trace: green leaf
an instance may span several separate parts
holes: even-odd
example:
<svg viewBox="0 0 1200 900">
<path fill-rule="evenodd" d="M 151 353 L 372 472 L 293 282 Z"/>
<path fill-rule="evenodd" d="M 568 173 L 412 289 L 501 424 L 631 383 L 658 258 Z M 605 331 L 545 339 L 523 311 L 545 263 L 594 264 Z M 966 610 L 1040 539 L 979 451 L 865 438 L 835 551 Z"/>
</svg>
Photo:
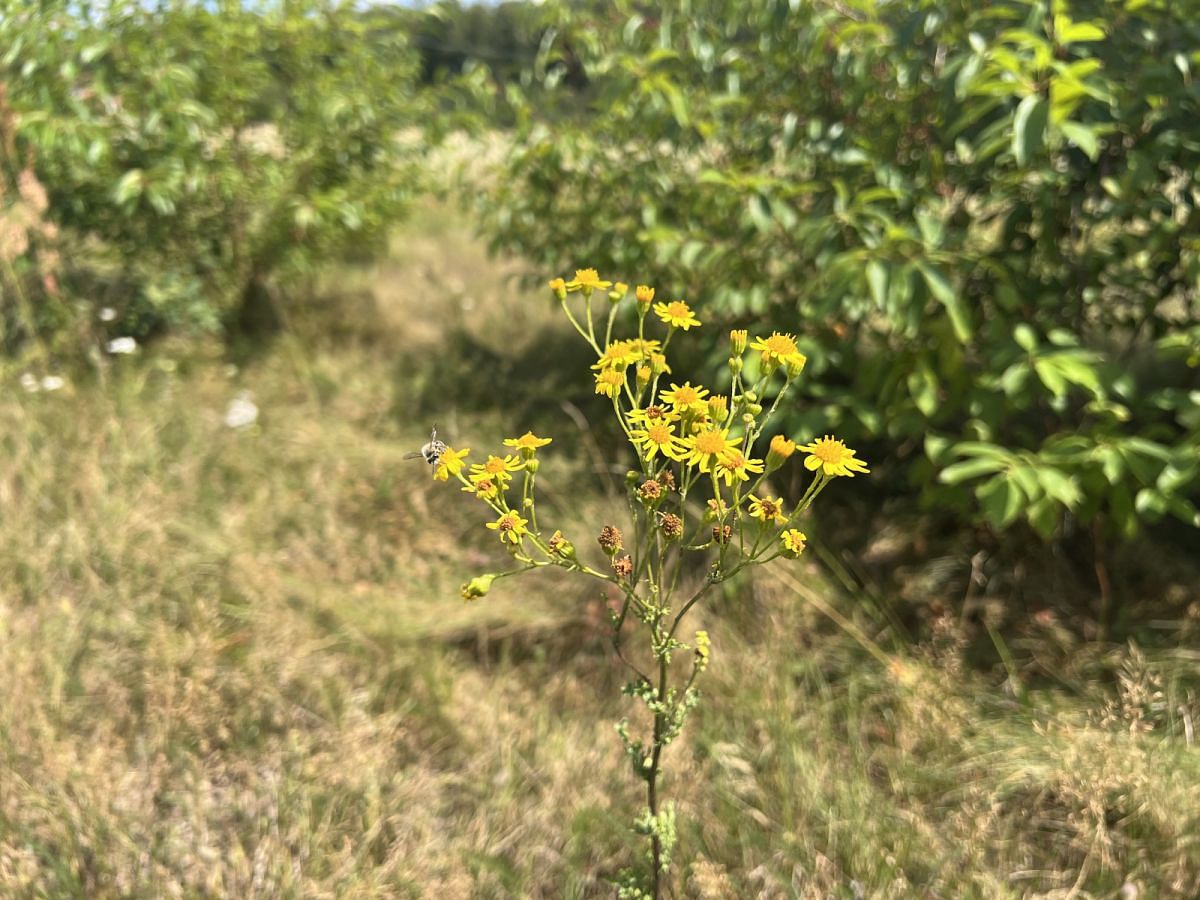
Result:
<svg viewBox="0 0 1200 900">
<path fill-rule="evenodd" d="M 989 480 L 977 488 L 976 495 L 989 522 L 997 528 L 1005 528 L 1015 520 L 1021 511 L 1023 504 L 1023 498 L 1021 492 L 1004 473 Z"/>
<path fill-rule="evenodd" d="M 967 343 L 972 334 L 972 326 L 969 311 L 960 295 L 940 271 L 923 262 L 917 262 L 917 267 L 934 297 L 945 307 L 956 337 L 963 344 Z"/>
<path fill-rule="evenodd" d="M 1060 470 L 1047 467 L 1038 467 L 1036 471 L 1039 480 L 1047 495 L 1068 508 L 1074 508 L 1082 498 L 1082 493 L 1075 478 L 1064 473 Z"/>
<path fill-rule="evenodd" d="M 886 264 L 878 260 L 871 260 L 866 267 L 866 276 L 871 295 L 877 307 L 884 308 L 886 304 L 888 280 L 888 270 Z"/>
<path fill-rule="evenodd" d="M 1029 161 L 1043 145 L 1049 109 L 1047 101 L 1039 95 L 1026 96 L 1017 107 L 1013 123 L 1012 150 L 1018 166 L 1025 167 Z"/>
<path fill-rule="evenodd" d="M 1076 146 L 1093 162 L 1097 161 L 1100 152 L 1099 137 L 1093 129 L 1080 123 L 1072 121 L 1063 121 L 1059 126 L 1064 135 Z"/>
<path fill-rule="evenodd" d="M 1025 323 L 1020 323 L 1013 329 L 1013 338 L 1016 343 L 1028 353 L 1033 353 L 1036 349 L 1038 345 L 1037 337 L 1036 333 L 1032 327 Z"/>
<path fill-rule="evenodd" d="M 981 475 L 993 473 L 1001 470 L 1004 466 L 1003 462 L 995 459 L 977 458 L 953 464 L 942 470 L 937 479 L 945 484 L 954 485 Z"/>
</svg>

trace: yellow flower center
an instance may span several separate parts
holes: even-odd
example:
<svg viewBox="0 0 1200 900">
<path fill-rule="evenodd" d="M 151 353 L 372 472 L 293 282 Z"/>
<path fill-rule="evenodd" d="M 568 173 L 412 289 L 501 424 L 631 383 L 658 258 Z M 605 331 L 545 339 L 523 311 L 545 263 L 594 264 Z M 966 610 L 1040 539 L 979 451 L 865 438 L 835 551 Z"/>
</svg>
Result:
<svg viewBox="0 0 1200 900">
<path fill-rule="evenodd" d="M 691 313 L 690 308 L 682 301 L 672 301 L 667 304 L 666 309 L 668 315 L 672 318 L 678 318 L 683 319 L 689 317 Z"/>
<path fill-rule="evenodd" d="M 797 346 L 794 340 L 789 335 L 775 333 L 763 341 L 769 353 L 779 357 L 785 357 L 797 353 Z"/>
<path fill-rule="evenodd" d="M 505 471 L 506 467 L 504 462 L 502 459 L 495 457 L 490 457 L 485 464 L 484 470 L 490 474 L 498 474 Z"/>
<path fill-rule="evenodd" d="M 597 287 L 600 281 L 600 278 L 597 270 L 593 268 L 576 270 L 574 280 L 582 286 Z"/>
<path fill-rule="evenodd" d="M 696 390 L 689 387 L 684 387 L 676 390 L 673 395 L 674 398 L 673 403 L 680 407 L 693 405 L 699 402 L 700 398 Z"/>
<path fill-rule="evenodd" d="M 721 453 L 726 449 L 726 440 L 722 432 L 709 430 L 701 432 L 695 436 L 694 443 L 695 450 L 701 454 L 714 455 Z"/>
<path fill-rule="evenodd" d="M 610 385 L 622 385 L 625 380 L 625 374 L 614 369 L 609 369 L 602 372 L 599 377 L 599 382 Z"/>
<path fill-rule="evenodd" d="M 811 453 L 824 463 L 837 464 L 844 461 L 854 454 L 848 450 L 843 441 L 826 437 L 814 442 Z"/>
<path fill-rule="evenodd" d="M 726 454 L 723 464 L 726 469 L 734 470 L 743 468 L 746 463 L 746 458 L 739 452 L 735 451 L 731 451 Z"/>
<path fill-rule="evenodd" d="M 672 432 L 669 426 L 662 423 L 658 423 L 648 428 L 646 433 L 648 440 L 659 445 L 670 443 L 673 437 Z"/>
</svg>

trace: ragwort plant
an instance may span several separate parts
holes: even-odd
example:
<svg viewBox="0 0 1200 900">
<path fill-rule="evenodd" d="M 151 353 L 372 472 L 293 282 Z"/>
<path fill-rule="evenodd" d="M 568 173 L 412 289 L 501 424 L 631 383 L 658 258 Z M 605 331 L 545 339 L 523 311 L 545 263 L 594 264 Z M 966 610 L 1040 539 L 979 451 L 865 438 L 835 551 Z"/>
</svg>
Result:
<svg viewBox="0 0 1200 900">
<path fill-rule="evenodd" d="M 553 565 L 614 586 L 623 598 L 610 617 L 615 652 L 635 675 L 623 692 L 645 706 L 653 725 L 648 734 L 636 736 L 627 718 L 616 727 L 636 775 L 646 784 L 646 807 L 636 821 L 636 831 L 648 838 L 648 873 L 623 873 L 620 897 L 657 897 L 676 842 L 675 813 L 659 794 L 665 748 L 677 738 L 700 697 L 696 684 L 710 662 L 710 638 L 702 629 L 683 639 L 686 614 L 713 588 L 752 566 L 804 554 L 807 537 L 797 526 L 818 496 L 835 478 L 869 472 L 865 463 L 841 441 L 827 435 L 804 446 L 780 434 L 771 438 L 763 455 L 760 448 L 770 421 L 806 364 L 793 335 L 775 332 L 750 342 L 747 330 L 731 331 L 728 394 L 674 379 L 666 354 L 678 335 L 702 325 L 688 304 L 680 300 L 654 303 L 655 289 L 639 285 L 633 293 L 637 314 L 637 337 L 614 338 L 614 323 L 630 295 L 629 285 L 602 280 L 594 269 L 582 269 L 569 281 L 558 277 L 549 283 L 568 320 L 596 355 L 593 371 L 596 393 L 610 399 L 614 415 L 639 461 L 626 480 L 630 524 L 626 532 L 609 523 L 598 530 L 599 561 L 593 566 L 560 530 L 551 530 L 540 516 L 535 492 L 540 450 L 552 441 L 529 433 L 505 440 L 506 451 L 467 467 L 468 449 L 454 449 L 434 440 L 422 451 L 438 481 L 455 478 L 496 516 L 485 525 L 495 532 L 516 565 L 508 570 L 481 575 L 461 586 L 464 600 L 486 596 L 495 580 Z M 808 455 L 803 463 L 813 476 L 799 501 L 791 509 L 768 489 L 767 477 L 788 462 L 798 448 Z M 626 648 L 628 622 L 644 645 L 637 656 Z M 773 378 L 783 381 L 768 409 L 759 403 Z M 648 673 L 637 665 L 647 650 L 654 662 Z M 602 331 L 595 323 L 607 312 Z"/>
</svg>

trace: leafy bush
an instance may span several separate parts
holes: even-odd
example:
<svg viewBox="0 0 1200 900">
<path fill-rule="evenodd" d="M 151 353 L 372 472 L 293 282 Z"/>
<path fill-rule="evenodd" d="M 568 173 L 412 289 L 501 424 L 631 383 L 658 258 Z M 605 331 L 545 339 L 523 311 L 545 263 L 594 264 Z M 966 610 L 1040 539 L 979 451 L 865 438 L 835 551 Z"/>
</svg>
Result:
<svg viewBox="0 0 1200 900">
<path fill-rule="evenodd" d="M 30 164 L 49 191 L 49 218 L 75 243 L 63 286 L 74 295 L 118 310 L 121 333 L 140 334 L 171 327 L 217 327 L 242 305 L 259 303 L 278 280 L 332 254 L 364 251 L 381 240 L 416 182 L 396 130 L 411 119 L 414 64 L 396 39 L 368 35 L 368 23 L 349 6 L 318 0 L 211 8 L 192 4 L 150 5 L 122 0 L 83 10 L 67 0 L 39 3 L 0 0 L 0 78 L 15 116 L 16 145 L 0 157 L 6 170 Z M 57 324 L 40 318 L 39 328 L 54 330 Z"/>
<path fill-rule="evenodd" d="M 505 171 L 484 203 L 494 244 L 562 269 L 582 258 L 614 273 L 649 272 L 661 286 L 733 321 L 781 306 L 807 323 L 802 343 L 815 376 L 791 412 L 791 428 L 807 432 L 836 427 L 849 441 L 883 443 L 928 502 L 965 511 L 973 504 L 997 528 L 1024 520 L 1049 537 L 1068 515 L 1126 533 L 1165 514 L 1196 523 L 1200 472 L 1200 185 L 1200 97 L 1193 71 L 1200 62 L 1200 4 L 1159 0 L 876 3 L 801 4 L 775 0 L 668 3 L 652 17 L 625 4 L 608 13 L 562 13 L 557 47 L 583 59 L 597 102 L 584 116 L 549 128 L 527 109 Z"/>
</svg>

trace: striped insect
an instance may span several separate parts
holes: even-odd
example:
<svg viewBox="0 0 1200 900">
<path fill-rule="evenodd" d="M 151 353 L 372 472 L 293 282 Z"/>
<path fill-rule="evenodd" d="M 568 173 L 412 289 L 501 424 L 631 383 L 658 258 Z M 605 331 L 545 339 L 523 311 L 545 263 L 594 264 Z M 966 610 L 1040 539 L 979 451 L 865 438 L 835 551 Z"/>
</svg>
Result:
<svg viewBox="0 0 1200 900">
<path fill-rule="evenodd" d="M 437 466 L 446 450 L 447 446 L 444 442 L 438 439 L 436 425 L 431 430 L 430 440 L 421 447 L 419 451 L 405 454 L 405 459 L 424 459 L 430 466 Z"/>
</svg>

